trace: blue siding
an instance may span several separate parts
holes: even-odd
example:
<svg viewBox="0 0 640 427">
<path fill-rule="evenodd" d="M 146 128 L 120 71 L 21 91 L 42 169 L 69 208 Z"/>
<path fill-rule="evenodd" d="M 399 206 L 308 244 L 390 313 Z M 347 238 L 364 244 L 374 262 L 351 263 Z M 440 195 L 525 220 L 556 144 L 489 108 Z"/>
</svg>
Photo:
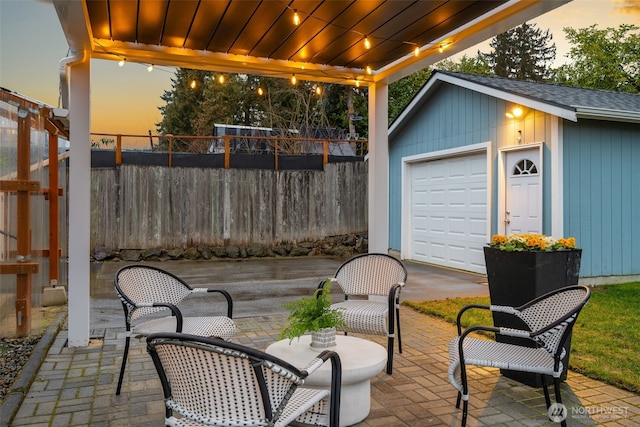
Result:
<svg viewBox="0 0 640 427">
<path fill-rule="evenodd" d="M 489 141 L 496 141 L 499 121 L 503 119 L 505 109 L 503 101 L 456 86 L 444 85 L 431 94 L 416 111 L 412 117 L 405 118 L 404 126 L 395 133 L 389 147 L 390 168 L 389 215 L 389 249 L 400 250 L 401 240 L 401 175 L 402 157 L 443 150 Z M 430 107 L 426 107 L 427 102 Z"/>
<path fill-rule="evenodd" d="M 589 277 L 640 274 L 640 230 L 638 219 L 640 215 L 640 143 L 640 125 L 590 120 L 581 120 L 577 123 L 565 122 L 563 127 L 564 135 L 564 214 L 565 236 L 575 236 L 583 252 L 581 276 Z"/>
</svg>

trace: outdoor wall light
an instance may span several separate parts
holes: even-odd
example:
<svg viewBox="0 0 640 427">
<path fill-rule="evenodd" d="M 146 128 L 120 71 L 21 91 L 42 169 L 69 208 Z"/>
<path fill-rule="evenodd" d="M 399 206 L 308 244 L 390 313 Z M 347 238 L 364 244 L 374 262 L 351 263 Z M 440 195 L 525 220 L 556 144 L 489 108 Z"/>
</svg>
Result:
<svg viewBox="0 0 640 427">
<path fill-rule="evenodd" d="M 515 107 L 510 111 L 509 111 L 505 114 L 506 116 L 507 117 L 511 119 L 516 118 L 522 116 L 523 112 L 522 108 L 520 107 Z"/>
</svg>

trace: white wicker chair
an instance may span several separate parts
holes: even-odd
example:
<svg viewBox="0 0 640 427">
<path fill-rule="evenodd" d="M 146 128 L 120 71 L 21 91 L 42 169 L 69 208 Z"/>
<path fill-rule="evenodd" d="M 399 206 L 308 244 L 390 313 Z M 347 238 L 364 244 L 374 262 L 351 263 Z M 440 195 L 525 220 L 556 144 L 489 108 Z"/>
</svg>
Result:
<svg viewBox="0 0 640 427">
<path fill-rule="evenodd" d="M 165 425 L 173 426 L 284 426 L 294 421 L 306 424 L 339 427 L 341 366 L 338 354 L 332 351 L 324 351 L 314 358 L 301 370 L 276 357 L 260 351 L 218 339 L 212 339 L 176 333 L 161 333 L 147 336 L 147 349 L 151 356 L 162 383 L 166 412 Z M 305 388 L 303 384 L 306 377 L 324 364 L 326 360 L 331 360 L 331 390 Z"/>
<path fill-rule="evenodd" d="M 537 374 L 541 376 L 547 409 L 551 404 L 545 376 L 553 378 L 556 400 L 558 404 L 562 403 L 560 392 L 560 380 L 566 359 L 568 355 L 564 345 L 582 308 L 590 299 L 590 291 L 587 287 L 575 285 L 558 289 L 541 296 L 520 307 L 496 306 L 473 304 L 464 307 L 459 311 L 457 319 L 458 337 L 452 340 L 449 347 L 449 378 L 451 383 L 458 391 L 456 408 L 460 408 L 460 400 L 463 399 L 462 427 L 466 424 L 469 394 L 466 369 L 467 365 L 490 367 Z M 465 311 L 474 308 L 485 309 L 514 316 L 522 320 L 530 330 L 522 330 L 484 326 L 472 326 L 463 332 L 460 324 L 461 318 Z M 493 341 L 469 337 L 470 333 L 484 331 L 504 336 L 523 338 L 531 341 L 535 347 Z M 562 421 L 563 427 L 567 423 Z"/>
<path fill-rule="evenodd" d="M 345 295 L 345 301 L 331 305 L 343 311 L 346 326 L 345 335 L 349 332 L 388 336 L 387 374 L 392 374 L 394 347 L 395 330 L 397 326 L 398 345 L 399 353 L 402 353 L 399 311 L 399 298 L 401 288 L 405 285 L 407 277 L 407 269 L 401 261 L 387 254 L 375 253 L 369 253 L 352 257 L 341 265 L 331 280 L 339 285 Z M 319 283 L 318 288 L 322 288 L 325 282 Z"/>
<path fill-rule="evenodd" d="M 180 332 L 209 337 L 217 337 L 227 340 L 232 339 L 236 332 L 235 324 L 231 318 L 233 309 L 231 296 L 225 290 L 201 288 L 192 288 L 182 280 L 169 272 L 151 266 L 129 265 L 118 270 L 115 275 L 115 289 L 123 305 L 127 335 L 116 394 L 120 394 L 127 360 L 131 336 L 144 337 L 156 332 Z M 184 317 L 178 306 L 185 298 L 194 293 L 215 293 L 220 294 L 226 299 L 226 316 Z M 132 321 L 137 323 L 132 327 Z"/>
</svg>

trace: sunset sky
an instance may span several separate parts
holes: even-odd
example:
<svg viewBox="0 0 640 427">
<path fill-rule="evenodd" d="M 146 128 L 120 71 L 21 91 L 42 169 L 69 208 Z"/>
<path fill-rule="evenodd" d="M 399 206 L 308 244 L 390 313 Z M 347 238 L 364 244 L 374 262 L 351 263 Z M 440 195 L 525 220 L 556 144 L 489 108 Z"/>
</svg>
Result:
<svg viewBox="0 0 640 427">
<path fill-rule="evenodd" d="M 0 0 L 0 86 L 7 89 L 53 106 L 59 106 L 59 61 L 68 54 L 68 48 L 53 5 L 47 0 Z M 162 103 L 160 96 L 171 87 L 172 68 L 158 66 L 149 74 L 144 64 L 128 63 L 121 69 L 115 61 L 92 60 L 92 120 L 91 131 L 102 133 L 147 134 L 149 130 L 156 132 L 156 124 L 161 118 L 158 108 Z M 622 23 L 640 25 L 640 0 L 575 0 L 532 21 L 542 30 L 550 29 L 557 47 L 557 64 L 566 62 L 567 44 L 564 39 L 563 27 L 582 28 L 597 24 L 598 28 L 617 27 Z M 478 49 L 484 52 L 489 52 L 488 41 L 466 51 L 469 56 L 475 56 Z"/>
</svg>

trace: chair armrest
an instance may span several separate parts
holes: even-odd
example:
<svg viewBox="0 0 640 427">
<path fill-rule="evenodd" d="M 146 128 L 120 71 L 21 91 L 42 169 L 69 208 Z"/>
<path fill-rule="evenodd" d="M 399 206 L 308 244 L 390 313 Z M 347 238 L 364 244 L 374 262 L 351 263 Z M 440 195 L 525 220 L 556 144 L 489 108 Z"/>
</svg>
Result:
<svg viewBox="0 0 640 427">
<path fill-rule="evenodd" d="M 338 353 L 328 350 L 326 350 L 318 355 L 317 359 L 324 361 L 331 359 L 331 370 L 330 403 L 330 409 L 329 426 L 339 427 L 339 420 L 341 396 L 342 367 Z"/>
<path fill-rule="evenodd" d="M 183 322 L 183 317 L 181 312 L 176 305 L 170 303 L 154 302 L 142 302 L 135 305 L 136 308 L 149 307 L 164 307 L 170 309 L 172 313 L 172 315 L 176 317 L 176 332 L 182 332 Z"/>
<path fill-rule="evenodd" d="M 463 314 L 470 309 L 478 308 L 479 309 L 490 310 L 490 306 L 489 305 L 477 304 L 470 304 L 465 306 L 460 309 L 457 315 L 456 321 L 458 336 L 460 336 L 462 332 L 461 327 L 461 319 Z"/>
<path fill-rule="evenodd" d="M 225 299 L 227 304 L 227 317 L 232 318 L 233 310 L 233 303 L 231 295 L 227 291 L 222 289 L 208 288 L 193 288 L 192 293 L 218 293 L 222 295 Z"/>
</svg>

